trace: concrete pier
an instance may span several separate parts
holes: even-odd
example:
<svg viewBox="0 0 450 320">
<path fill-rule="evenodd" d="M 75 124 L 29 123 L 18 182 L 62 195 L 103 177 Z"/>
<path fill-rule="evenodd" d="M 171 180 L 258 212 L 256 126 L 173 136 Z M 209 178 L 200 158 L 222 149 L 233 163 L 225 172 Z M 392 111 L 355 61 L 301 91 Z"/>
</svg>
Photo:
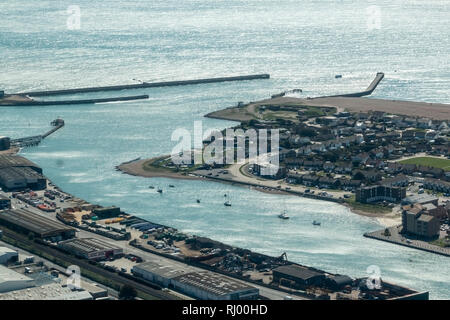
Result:
<svg viewBox="0 0 450 320">
<path fill-rule="evenodd" d="M 231 77 L 209 78 L 203 79 L 189 80 L 158 82 L 151 83 L 145 82 L 137 84 L 118 85 L 110 86 L 103 86 L 91 87 L 68 89 L 46 91 L 42 91 L 26 92 L 18 93 L 18 95 L 24 95 L 38 97 L 38 96 L 44 96 L 70 94 L 85 93 L 89 92 L 112 91 L 130 89 L 151 88 L 158 87 L 173 86 L 188 85 L 208 83 L 212 83 L 232 81 L 238 81 L 262 79 L 269 79 L 271 75 L 267 74 L 258 74 L 254 75 L 238 76 Z"/>
<path fill-rule="evenodd" d="M 371 95 L 381 81 L 384 77 L 384 73 L 379 71 L 374 79 L 366 89 L 366 90 L 360 92 L 344 94 L 335 95 L 318 97 L 316 98 L 321 98 L 342 97 L 361 97 L 369 95 Z"/>
<path fill-rule="evenodd" d="M 37 101 L 32 99 L 23 101 L 10 101 L 9 100 L 7 104 L 3 104 L 2 105 L 0 101 L 0 107 L 13 106 L 37 106 L 60 105 L 65 105 L 86 104 L 90 104 L 110 102 L 127 101 L 147 99 L 150 97 L 147 95 L 139 95 L 137 96 L 129 96 L 121 97 L 103 98 L 93 99 L 71 100 L 47 101 Z"/>
</svg>

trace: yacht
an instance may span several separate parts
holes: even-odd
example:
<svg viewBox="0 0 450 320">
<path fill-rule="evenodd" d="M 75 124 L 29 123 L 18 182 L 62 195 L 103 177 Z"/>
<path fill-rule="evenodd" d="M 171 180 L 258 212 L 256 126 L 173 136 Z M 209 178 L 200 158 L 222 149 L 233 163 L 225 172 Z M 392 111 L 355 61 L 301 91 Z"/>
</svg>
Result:
<svg viewBox="0 0 450 320">
<path fill-rule="evenodd" d="M 280 214 L 277 216 L 281 219 L 286 220 L 290 218 L 286 213 L 287 212 L 284 212 Z"/>
</svg>

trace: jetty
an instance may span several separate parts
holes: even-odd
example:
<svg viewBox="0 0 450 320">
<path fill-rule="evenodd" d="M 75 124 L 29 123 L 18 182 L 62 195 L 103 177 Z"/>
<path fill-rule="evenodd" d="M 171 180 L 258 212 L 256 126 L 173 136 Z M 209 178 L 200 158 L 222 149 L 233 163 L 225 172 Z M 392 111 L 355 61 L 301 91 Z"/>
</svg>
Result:
<svg viewBox="0 0 450 320">
<path fill-rule="evenodd" d="M 65 123 L 63 119 L 56 119 L 51 122 L 51 124 L 54 128 L 41 135 L 32 136 L 24 137 L 16 139 L 13 139 L 10 141 L 11 145 L 17 147 L 21 148 L 26 147 L 36 146 L 40 144 L 42 140 L 46 138 L 55 132 L 63 127 L 64 127 Z"/>
<path fill-rule="evenodd" d="M 209 83 L 213 83 L 235 81 L 240 81 L 262 79 L 270 79 L 270 74 L 257 74 L 251 75 L 225 77 L 188 80 L 158 82 L 144 82 L 136 84 L 131 84 L 107 86 L 102 86 L 78 88 L 46 91 L 35 91 L 18 93 L 17 95 L 36 97 L 41 96 L 72 94 L 107 91 L 114 91 L 130 89 L 150 88 L 172 86 L 191 85 Z"/>
</svg>

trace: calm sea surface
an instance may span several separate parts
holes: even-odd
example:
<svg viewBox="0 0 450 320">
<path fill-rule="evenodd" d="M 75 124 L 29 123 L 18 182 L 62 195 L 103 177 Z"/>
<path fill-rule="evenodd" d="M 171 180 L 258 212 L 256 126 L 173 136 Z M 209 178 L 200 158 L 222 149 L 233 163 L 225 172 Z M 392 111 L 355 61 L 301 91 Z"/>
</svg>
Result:
<svg viewBox="0 0 450 320">
<path fill-rule="evenodd" d="M 105 96 L 147 94 L 151 99 L 130 103 L 25 108 L 13 107 L 0 109 L 0 135 L 18 137 L 44 133 L 53 119 L 62 117 L 67 125 L 36 148 L 22 150 L 23 154 L 43 167 L 46 175 L 67 192 L 101 205 L 117 205 L 126 211 L 194 234 L 208 236 L 226 243 L 273 255 L 286 252 L 290 260 L 329 271 L 365 277 L 367 266 L 379 265 L 384 279 L 420 290 L 429 290 L 433 299 L 450 298 L 450 258 L 444 257 L 364 238 L 361 234 L 381 227 L 375 220 L 353 214 L 340 205 L 301 198 L 267 194 L 247 189 L 210 182 L 139 178 L 116 173 L 114 166 L 134 158 L 155 156 L 169 153 L 176 143 L 170 140 L 172 132 L 179 127 L 193 131 L 194 121 L 202 120 L 204 128 L 226 128 L 233 122 L 202 118 L 206 113 L 244 101 L 253 101 L 287 89 L 303 88 L 303 97 L 355 91 L 367 87 L 377 71 L 385 71 L 386 77 L 374 93 L 373 97 L 450 103 L 450 6 L 448 1 L 375 1 L 379 11 L 379 23 L 368 15 L 369 1 L 289 1 L 285 0 L 145 1 L 11 1 L 0 2 L 0 87 L 9 92 L 129 83 L 135 79 L 155 81 L 261 73 L 271 73 L 271 80 L 264 80 L 91 94 L 74 96 L 78 98 Z M 77 4 L 81 11 L 80 30 L 67 30 L 67 7 Z M 283 222 L 276 217 L 285 207 L 292 218 Z M 231 195 L 233 206 L 229 208 L 223 206 L 223 193 Z M 161 186 L 165 191 L 161 196 L 148 185 Z M 312 220 L 322 221 L 322 227 L 312 227 Z M 334 74 L 343 74 L 343 79 L 335 79 Z"/>
</svg>

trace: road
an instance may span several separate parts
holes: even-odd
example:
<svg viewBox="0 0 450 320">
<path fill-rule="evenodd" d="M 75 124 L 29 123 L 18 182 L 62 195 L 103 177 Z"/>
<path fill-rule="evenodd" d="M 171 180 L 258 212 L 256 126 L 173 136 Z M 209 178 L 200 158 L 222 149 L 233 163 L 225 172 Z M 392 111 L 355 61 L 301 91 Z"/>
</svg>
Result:
<svg viewBox="0 0 450 320">
<path fill-rule="evenodd" d="M 119 247 L 122 248 L 125 253 L 130 253 L 142 257 L 144 261 L 153 261 L 166 266 L 171 266 L 174 268 L 186 268 L 188 265 L 184 263 L 157 255 L 152 253 L 141 250 L 129 245 L 129 241 L 116 241 L 98 234 L 82 230 L 77 229 L 77 237 L 82 238 L 95 238 Z M 307 300 L 306 298 L 289 294 L 278 290 L 272 289 L 249 282 L 242 281 L 229 277 L 228 277 L 259 289 L 261 295 L 272 300 L 283 300 L 288 294 L 294 300 Z M 44 212 L 29 205 L 26 209 L 42 216 L 53 220 L 57 220 L 56 213 L 52 213 Z M 17 199 L 11 199 L 11 203 L 14 208 L 22 208 L 23 204 Z M 190 268 L 194 268 L 195 271 L 204 271 L 204 269 L 189 266 Z M 179 298 L 180 294 L 172 293 L 171 297 L 175 296 Z M 85 263 L 89 268 L 94 267 L 88 263 Z M 69 203 L 65 202 L 63 206 L 69 206 Z M 109 274 L 117 275 L 106 271 Z M 79 261 L 84 261 L 82 260 L 76 259 Z M 104 270 L 97 267 L 99 269 L 104 271 Z M 59 251 L 55 251 L 60 253 Z M 170 291 L 168 291 L 169 295 Z"/>
</svg>

